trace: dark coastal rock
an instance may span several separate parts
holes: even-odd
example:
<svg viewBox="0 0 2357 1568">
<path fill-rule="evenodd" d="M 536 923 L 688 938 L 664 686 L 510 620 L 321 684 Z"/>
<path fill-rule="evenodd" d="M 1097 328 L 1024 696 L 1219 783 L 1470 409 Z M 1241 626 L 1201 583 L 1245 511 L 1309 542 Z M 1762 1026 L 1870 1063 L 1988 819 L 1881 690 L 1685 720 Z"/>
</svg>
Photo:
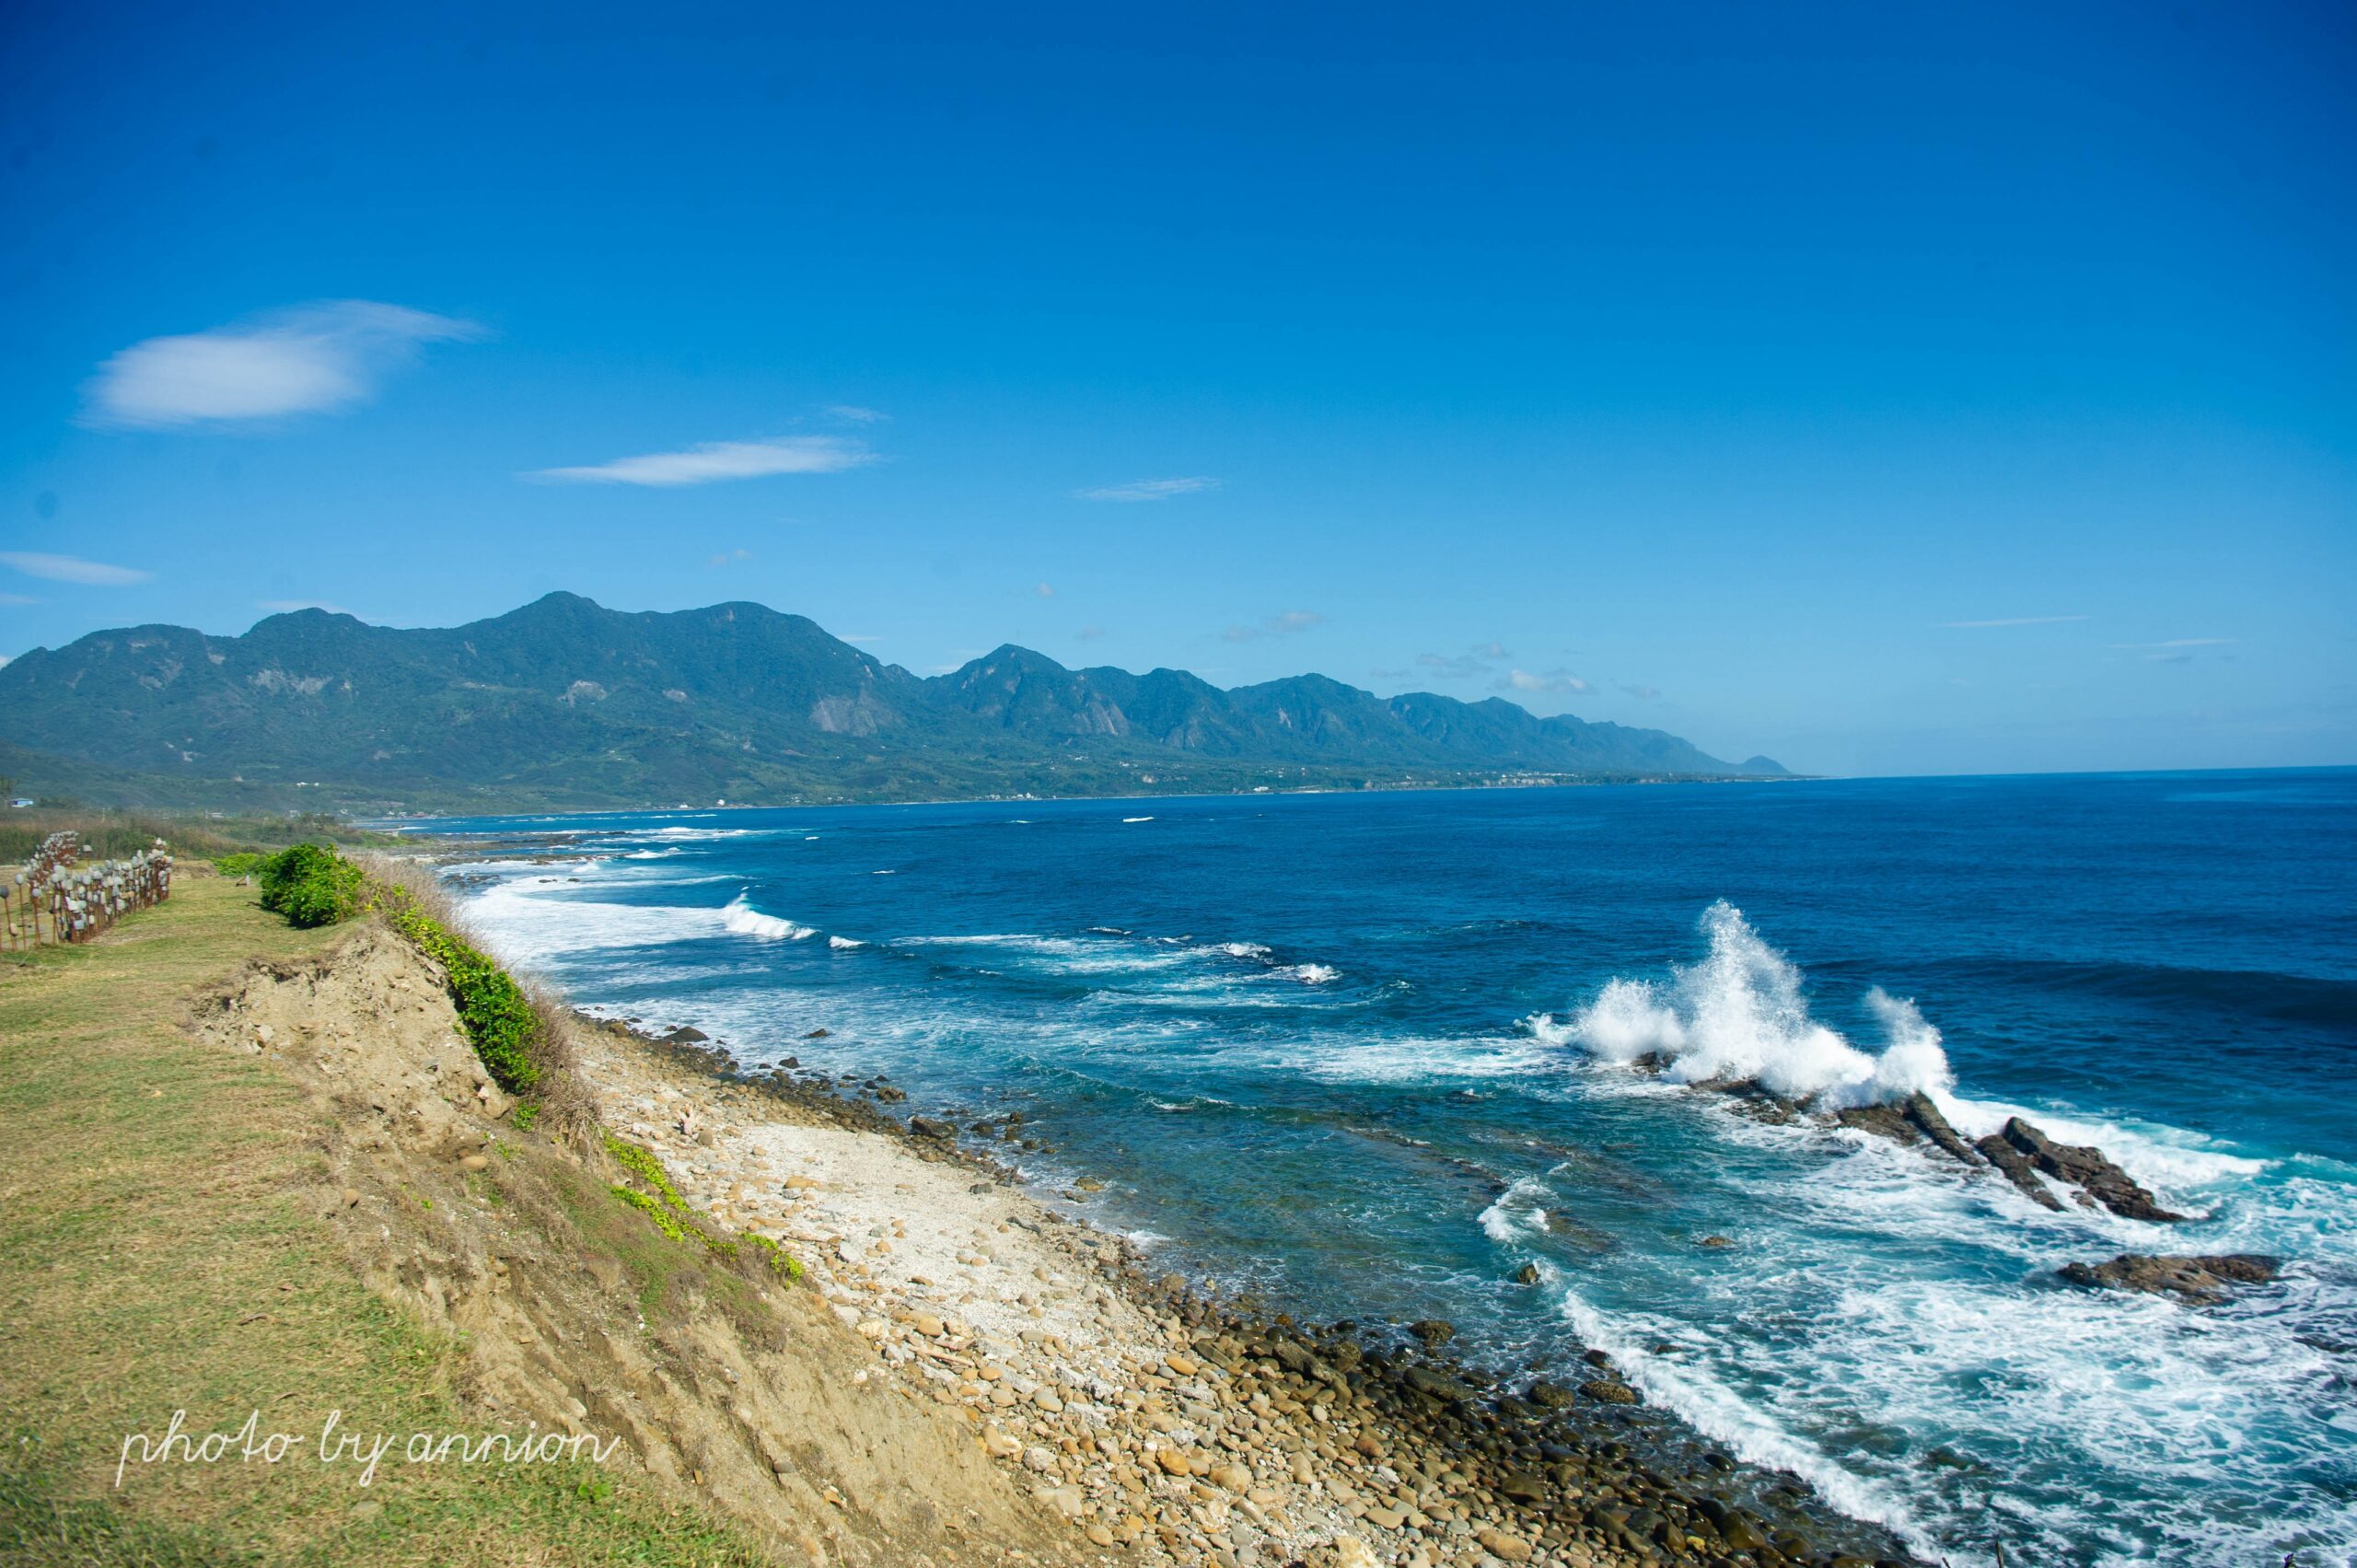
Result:
<svg viewBox="0 0 2357 1568">
<path fill-rule="evenodd" d="M 664 1044 L 690 1044 L 705 1042 L 711 1038 L 701 1030 L 690 1026 L 683 1026 L 675 1028 L 657 1038 Z"/>
<path fill-rule="evenodd" d="M 1871 1132 L 1903 1144 L 1910 1144 L 1920 1141 L 1920 1133 L 1896 1106 L 1887 1103 L 1842 1108 L 1833 1113 L 1833 1120 L 1842 1126 Z"/>
<path fill-rule="evenodd" d="M 921 1136 L 939 1140 L 953 1140 L 957 1131 L 955 1124 L 948 1121 L 923 1116 L 914 1116 L 910 1119 L 909 1124 L 911 1131 Z"/>
<path fill-rule="evenodd" d="M 808 1040 L 825 1039 L 830 1037 L 830 1031 L 822 1026 L 807 1032 L 802 1038 Z"/>
<path fill-rule="evenodd" d="M 1834 1112 L 1834 1120 L 1842 1125 L 1870 1132 L 1901 1144 L 1928 1143 L 1966 1165 L 1979 1166 L 1981 1158 L 1956 1131 L 1927 1095 L 1918 1091 L 1896 1102 L 1848 1108 Z"/>
<path fill-rule="evenodd" d="M 1597 1378 L 1580 1385 L 1580 1392 L 1590 1400 L 1603 1403 L 1620 1405 L 1634 1405 L 1641 1401 L 1636 1391 L 1616 1378 Z"/>
<path fill-rule="evenodd" d="M 2165 1223 L 2180 1223 L 2187 1217 L 2161 1208 L 2154 1196 L 2096 1148 L 2056 1144 L 2038 1129 L 2018 1118 L 2011 1118 L 1998 1135 L 2018 1153 L 2033 1161 L 2040 1170 L 2076 1187 L 2114 1214 L 2127 1218 Z"/>
<path fill-rule="evenodd" d="M 1927 1095 L 1919 1091 L 1910 1095 L 1900 1102 L 1900 1109 L 1908 1122 L 1935 1146 L 1965 1165 L 1977 1165 L 1980 1161 L 1972 1147 L 1959 1135 Z"/>
<path fill-rule="evenodd" d="M 2275 1278 L 2281 1270 L 2281 1260 L 2259 1254 L 2195 1255 L 2149 1255 L 2131 1253 L 2096 1265 L 2073 1262 L 2057 1271 L 2065 1279 L 2080 1286 L 2175 1295 L 2190 1303 L 2211 1304 L 2226 1299 L 2231 1285 L 2263 1283 Z"/>
<path fill-rule="evenodd" d="M 1437 1350 L 1455 1337 L 1455 1327 L 1447 1321 L 1436 1319 L 1423 1319 L 1410 1324 L 1408 1331 L 1422 1342 L 1428 1350 Z"/>
<path fill-rule="evenodd" d="M 1289 1338 L 1279 1338 L 1271 1347 L 1274 1358 L 1288 1370 L 1301 1376 L 1313 1376 L 1320 1365 L 1314 1353 L 1298 1341 Z"/>
<path fill-rule="evenodd" d="M 1525 1285 L 1534 1285 L 1540 1283 L 1541 1276 L 1536 1263 L 1525 1263 L 1517 1272 L 1515 1277 L 1516 1283 Z"/>
<path fill-rule="evenodd" d="M 1573 1396 L 1571 1390 L 1559 1385 L 1542 1380 L 1531 1384 L 1526 1395 L 1529 1402 L 1543 1409 L 1561 1410 L 1571 1408 L 1573 1403 Z"/>
<path fill-rule="evenodd" d="M 1460 1404 L 1470 1401 L 1475 1396 L 1473 1390 L 1466 1384 L 1422 1366 L 1410 1366 L 1400 1374 L 1399 1381 L 1404 1387 L 1446 1403 Z"/>
<path fill-rule="evenodd" d="M 1544 1502 L 1550 1494 L 1550 1489 L 1543 1476 L 1527 1469 L 1514 1469 L 1506 1472 L 1495 1486 L 1498 1493 L 1511 1501 L 1535 1504 Z"/>
<path fill-rule="evenodd" d="M 1991 1134 L 1980 1140 L 1974 1147 L 2020 1191 L 2047 1208 L 2060 1212 L 2064 1206 L 2038 1178 L 2032 1160 L 2000 1135 Z"/>
</svg>

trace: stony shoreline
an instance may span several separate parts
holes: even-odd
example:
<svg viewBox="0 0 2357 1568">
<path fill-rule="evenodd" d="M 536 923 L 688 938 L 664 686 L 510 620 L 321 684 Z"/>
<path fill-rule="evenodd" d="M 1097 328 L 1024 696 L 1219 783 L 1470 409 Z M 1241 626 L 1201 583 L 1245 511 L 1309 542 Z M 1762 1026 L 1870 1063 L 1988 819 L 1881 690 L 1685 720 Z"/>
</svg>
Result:
<svg viewBox="0 0 2357 1568">
<path fill-rule="evenodd" d="M 767 1234 L 801 1260 L 836 1315 L 875 1348 L 874 1376 L 962 1413 L 979 1442 L 1111 1561 L 1165 1561 L 1242 1568 L 1536 1564 L 1550 1568 L 1681 1562 L 1855 1568 L 1915 1562 L 1887 1531 L 1833 1515 L 1793 1479 L 1740 1464 L 1641 1400 L 1597 1352 L 1576 1381 L 1505 1386 L 1448 1355 L 1449 1325 L 1311 1327 L 1216 1299 L 1155 1266 L 1134 1243 L 1018 1189 L 1010 1169 L 959 1139 L 954 1123 L 888 1112 L 902 1096 L 884 1079 L 784 1067 L 752 1073 L 692 1028 L 638 1028 L 583 1015 L 578 1053 L 616 1131 L 656 1151 L 693 1203 L 734 1229 Z"/>
</svg>

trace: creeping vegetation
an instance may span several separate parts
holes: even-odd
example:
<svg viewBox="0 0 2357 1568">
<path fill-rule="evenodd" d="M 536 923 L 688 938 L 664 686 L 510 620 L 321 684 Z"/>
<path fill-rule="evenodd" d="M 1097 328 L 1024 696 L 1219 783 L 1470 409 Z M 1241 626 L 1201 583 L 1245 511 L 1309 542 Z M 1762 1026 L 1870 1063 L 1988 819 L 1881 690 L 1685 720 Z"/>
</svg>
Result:
<svg viewBox="0 0 2357 1568">
<path fill-rule="evenodd" d="M 646 1149 L 607 1132 L 603 1140 L 607 1151 L 626 1174 L 644 1184 L 643 1188 L 616 1183 L 610 1190 L 616 1199 L 647 1215 L 664 1237 L 679 1243 L 699 1242 L 713 1255 L 733 1259 L 740 1255 L 740 1241 L 750 1243 L 773 1272 L 796 1282 L 802 1277 L 802 1267 L 771 1238 L 751 1233 L 738 1238 L 714 1235 L 698 1225 L 692 1210 L 675 1187 L 659 1159 Z"/>
<path fill-rule="evenodd" d="M 394 926 L 445 969 L 447 986 L 463 1027 L 485 1069 L 503 1090 L 518 1095 L 537 1083 L 540 1073 L 530 1054 L 540 1027 L 525 991 L 500 965 L 418 909 L 401 889 L 385 891 L 386 914 Z"/>
</svg>

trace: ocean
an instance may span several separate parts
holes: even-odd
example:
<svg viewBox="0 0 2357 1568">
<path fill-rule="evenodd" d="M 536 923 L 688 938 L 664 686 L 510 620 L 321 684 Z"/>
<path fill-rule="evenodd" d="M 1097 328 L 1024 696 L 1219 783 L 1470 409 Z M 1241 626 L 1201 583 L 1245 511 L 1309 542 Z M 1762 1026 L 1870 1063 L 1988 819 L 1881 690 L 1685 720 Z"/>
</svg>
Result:
<svg viewBox="0 0 2357 1568">
<path fill-rule="evenodd" d="M 1169 1265 L 1313 1319 L 1450 1319 L 1467 1360 L 1517 1376 L 1563 1374 L 1582 1345 L 1605 1349 L 1643 1393 L 1735 1453 L 1794 1473 L 1840 1511 L 1888 1525 L 1931 1560 L 2028 1562 L 2348 1563 L 2357 1552 L 2357 1118 L 2345 1103 L 2357 1061 L 2357 771 L 1601 787 L 492 818 L 431 824 L 456 847 L 559 831 L 574 837 L 531 857 L 489 848 L 453 870 L 487 939 L 593 1013 L 707 1030 L 746 1061 L 890 1076 L 916 1111 L 1021 1116 L 1041 1149 L 999 1145 L 1046 1194 L 1097 1178 L 1080 1212 L 1153 1244 Z M 2000 1179 L 1855 1130 L 1760 1121 L 1685 1081 L 1717 1073 L 1852 1103 L 1922 1087 L 1968 1137 L 2022 1113 L 2064 1142 L 2096 1144 L 2193 1223 L 2173 1226 L 2038 1207 Z M 2214 1307 L 2069 1286 L 2055 1269 L 2129 1251 L 2273 1253 L 2285 1272 Z"/>
</svg>

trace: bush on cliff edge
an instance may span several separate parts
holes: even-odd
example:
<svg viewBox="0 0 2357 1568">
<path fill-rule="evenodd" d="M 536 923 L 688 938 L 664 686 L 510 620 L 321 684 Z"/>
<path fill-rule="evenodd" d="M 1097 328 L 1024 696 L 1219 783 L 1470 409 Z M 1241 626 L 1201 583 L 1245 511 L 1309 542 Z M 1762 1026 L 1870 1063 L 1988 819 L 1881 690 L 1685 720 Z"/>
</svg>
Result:
<svg viewBox="0 0 2357 1568">
<path fill-rule="evenodd" d="M 262 860 L 258 868 L 261 907 L 281 913 L 295 926 L 307 928 L 331 924 L 350 917 L 361 908 L 366 879 L 360 867 L 324 845 L 304 842 Z"/>
</svg>

